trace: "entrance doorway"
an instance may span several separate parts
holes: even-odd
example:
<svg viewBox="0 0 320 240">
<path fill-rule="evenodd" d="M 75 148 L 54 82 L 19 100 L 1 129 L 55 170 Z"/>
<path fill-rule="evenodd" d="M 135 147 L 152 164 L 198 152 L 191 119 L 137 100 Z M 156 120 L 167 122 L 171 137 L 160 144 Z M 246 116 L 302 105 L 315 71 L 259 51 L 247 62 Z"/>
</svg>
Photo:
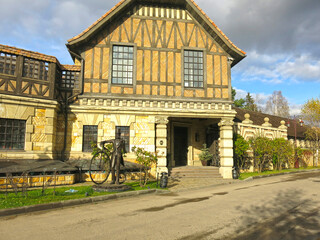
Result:
<svg viewBox="0 0 320 240">
<path fill-rule="evenodd" d="M 188 128 L 186 127 L 174 127 L 174 156 L 175 166 L 187 166 L 188 164 Z"/>
</svg>

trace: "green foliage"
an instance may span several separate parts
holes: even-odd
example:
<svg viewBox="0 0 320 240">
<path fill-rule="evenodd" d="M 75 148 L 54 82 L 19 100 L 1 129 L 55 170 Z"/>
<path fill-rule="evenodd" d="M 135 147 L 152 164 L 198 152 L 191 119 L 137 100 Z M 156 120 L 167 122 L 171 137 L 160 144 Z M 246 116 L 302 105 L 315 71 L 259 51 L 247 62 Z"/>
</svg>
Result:
<svg viewBox="0 0 320 240">
<path fill-rule="evenodd" d="M 245 140 L 241 135 L 237 134 L 235 137 L 234 145 L 235 161 L 235 166 L 238 171 L 248 168 L 248 159 L 249 161 L 248 154 L 247 150 L 248 151 L 250 146 L 248 141 Z"/>
<path fill-rule="evenodd" d="M 252 177 L 266 175 L 275 175 L 288 172 L 294 172 L 305 171 L 305 169 L 286 169 L 280 171 L 278 170 L 270 170 L 259 173 L 260 172 L 248 172 L 242 173 L 240 177 L 238 178 L 241 180 L 248 179 L 246 178 Z M 307 167 L 306 169 L 319 169 L 319 167 Z"/>
<path fill-rule="evenodd" d="M 235 107 L 244 108 L 246 100 L 245 102 L 245 99 L 241 98 L 239 99 L 234 100 L 234 105 Z"/>
<path fill-rule="evenodd" d="M 254 164 L 258 167 L 258 171 L 261 172 L 265 167 L 269 165 L 273 155 L 272 142 L 271 140 L 265 137 L 258 136 L 249 140 L 250 144 L 254 154 L 254 159 L 255 163 Z"/>
<path fill-rule="evenodd" d="M 277 138 L 272 141 L 272 150 L 273 154 L 272 155 L 272 161 L 274 169 L 278 170 L 282 170 L 283 164 L 287 163 L 287 164 L 291 163 L 294 156 L 294 149 L 292 145 L 288 141 L 283 138 Z"/>
<path fill-rule="evenodd" d="M 232 100 L 233 102 L 235 99 L 236 94 L 236 90 L 232 87 L 231 86 Z"/>
<path fill-rule="evenodd" d="M 13 192 L 6 195 L 5 192 L 0 192 L 0 209 L 13 208 L 48 203 L 68 200 L 79 199 L 89 197 L 101 196 L 102 195 L 116 194 L 117 193 L 103 192 L 95 192 L 91 186 L 82 186 L 78 187 L 74 186 L 67 187 L 56 187 L 54 196 L 53 193 L 54 189 L 52 188 L 46 190 L 44 196 L 41 189 L 33 190 L 28 191 L 28 197 L 26 197 L 22 193 L 18 193 L 17 195 Z M 135 191 L 149 189 L 153 189 L 157 188 L 157 182 L 148 182 L 147 186 L 141 187 L 138 182 L 132 182 L 130 183 L 124 183 L 127 185 L 132 187 L 132 191 Z M 64 192 L 71 189 L 78 191 L 74 193 Z"/>
<path fill-rule="evenodd" d="M 200 160 L 202 161 L 206 161 L 207 162 L 212 160 L 213 158 L 213 154 L 210 153 L 209 148 L 208 149 L 206 144 L 203 144 L 203 148 L 201 149 L 201 153 L 198 155 Z"/>
<path fill-rule="evenodd" d="M 139 164 L 144 166 L 143 170 L 144 174 L 144 180 L 142 184 L 142 177 L 141 175 L 142 169 L 140 169 L 140 182 L 141 186 L 146 186 L 147 183 L 149 179 L 149 172 L 152 166 L 153 165 L 157 164 L 157 159 L 158 161 L 157 155 L 156 153 L 152 153 L 143 149 L 144 148 L 137 148 L 135 145 L 132 149 L 132 150 L 136 155 L 136 162 Z"/>
<path fill-rule="evenodd" d="M 252 111 L 258 111 L 258 109 L 257 105 L 256 105 L 254 100 L 250 93 L 248 93 L 245 100 L 245 104 L 244 109 L 246 109 Z"/>
</svg>

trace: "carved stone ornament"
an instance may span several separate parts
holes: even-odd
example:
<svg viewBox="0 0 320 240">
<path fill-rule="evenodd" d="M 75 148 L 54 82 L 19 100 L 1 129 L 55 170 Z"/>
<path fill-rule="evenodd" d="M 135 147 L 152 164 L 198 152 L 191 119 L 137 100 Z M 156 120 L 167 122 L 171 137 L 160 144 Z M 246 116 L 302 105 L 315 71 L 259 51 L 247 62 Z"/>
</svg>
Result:
<svg viewBox="0 0 320 240">
<path fill-rule="evenodd" d="M 286 130 L 287 128 L 287 126 L 285 126 L 285 121 L 283 120 L 280 122 L 281 126 L 280 124 L 279 129 L 281 129 Z"/>
<path fill-rule="evenodd" d="M 264 119 L 265 123 L 263 124 L 262 125 L 262 126 L 267 127 L 272 127 L 272 124 L 268 122 L 271 120 L 267 117 L 265 118 Z"/>
<path fill-rule="evenodd" d="M 250 114 L 246 113 L 245 116 L 244 114 L 245 120 L 241 122 L 247 124 L 251 124 L 254 122 L 250 120 Z"/>
<path fill-rule="evenodd" d="M 223 126 L 233 126 L 234 124 L 233 119 L 222 119 L 218 125 L 218 126 L 222 127 Z"/>
<path fill-rule="evenodd" d="M 160 124 L 167 125 L 169 122 L 168 117 L 166 116 L 159 116 L 157 117 L 156 118 L 155 122 L 156 124 Z"/>
</svg>

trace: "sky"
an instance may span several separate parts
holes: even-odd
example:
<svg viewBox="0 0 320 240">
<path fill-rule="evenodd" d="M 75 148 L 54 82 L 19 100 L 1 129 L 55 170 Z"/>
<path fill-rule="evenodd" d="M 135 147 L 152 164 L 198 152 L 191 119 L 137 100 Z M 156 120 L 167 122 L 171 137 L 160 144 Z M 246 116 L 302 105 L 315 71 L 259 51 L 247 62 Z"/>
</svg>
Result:
<svg viewBox="0 0 320 240">
<path fill-rule="evenodd" d="M 236 98 L 244 97 L 248 92 L 252 94 L 262 109 L 273 91 L 281 91 L 283 95 L 289 102 L 291 115 L 298 115 L 302 106 L 308 99 L 320 97 L 320 0 L 194 0 L 227 36 L 240 48 L 247 53 L 247 57 L 235 66 L 232 70 L 232 84 L 237 92 Z M 116 4 L 119 0 L 0 0 L 0 44 L 8 45 L 56 56 L 62 64 L 74 64 L 65 46 L 67 40 L 79 34 Z"/>
</svg>

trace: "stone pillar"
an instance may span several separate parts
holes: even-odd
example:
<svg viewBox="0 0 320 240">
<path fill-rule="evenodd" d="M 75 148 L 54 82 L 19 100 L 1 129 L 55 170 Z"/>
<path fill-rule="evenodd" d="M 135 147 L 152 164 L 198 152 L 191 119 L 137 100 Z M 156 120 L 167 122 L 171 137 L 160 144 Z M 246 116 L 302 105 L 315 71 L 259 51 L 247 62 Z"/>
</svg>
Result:
<svg viewBox="0 0 320 240">
<path fill-rule="evenodd" d="M 232 169 L 234 165 L 233 154 L 233 126 L 234 124 L 233 119 L 222 119 L 219 124 L 220 130 L 220 167 L 219 171 L 223 178 L 228 179 L 232 179 Z"/>
<path fill-rule="evenodd" d="M 168 173 L 167 162 L 167 142 L 168 142 L 167 138 L 168 136 L 167 131 L 167 127 L 168 121 L 169 123 L 168 117 L 164 117 L 160 116 L 162 117 L 156 117 L 156 122 L 155 120 L 156 126 L 156 150 L 158 157 L 158 164 L 157 173 L 166 172 Z"/>
</svg>

